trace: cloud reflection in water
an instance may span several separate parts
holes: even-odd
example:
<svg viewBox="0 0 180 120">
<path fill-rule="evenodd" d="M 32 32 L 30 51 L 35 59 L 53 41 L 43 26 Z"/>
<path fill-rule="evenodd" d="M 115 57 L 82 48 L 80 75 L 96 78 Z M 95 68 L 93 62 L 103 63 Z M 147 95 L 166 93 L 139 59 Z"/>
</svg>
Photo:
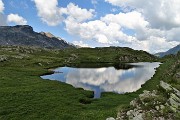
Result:
<svg viewBox="0 0 180 120">
<path fill-rule="evenodd" d="M 94 91 L 94 96 L 95 98 L 99 98 L 101 94 L 101 92 L 112 92 L 119 93 L 132 92 L 138 90 L 141 86 L 143 84 L 152 77 L 155 73 L 155 68 L 159 67 L 160 63 L 156 62 L 152 63 L 131 63 L 131 65 L 139 65 L 142 67 L 136 67 L 129 69 L 124 70 L 122 69 L 118 70 L 113 67 L 93 68 L 80 68 L 62 67 L 57 69 L 54 71 L 64 72 L 62 73 L 56 73 L 51 75 L 41 76 L 43 79 L 58 80 L 73 85 L 74 87 L 78 87 L 83 88 L 86 90 L 90 90 Z"/>
</svg>

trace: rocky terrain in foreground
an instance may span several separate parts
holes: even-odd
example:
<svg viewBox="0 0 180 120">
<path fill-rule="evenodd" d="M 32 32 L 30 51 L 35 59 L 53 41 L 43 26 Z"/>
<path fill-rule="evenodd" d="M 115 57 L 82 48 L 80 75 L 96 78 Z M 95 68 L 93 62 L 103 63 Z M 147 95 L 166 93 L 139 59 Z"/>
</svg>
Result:
<svg viewBox="0 0 180 120">
<path fill-rule="evenodd" d="M 162 81 L 161 80 L 159 87 L 160 89 L 164 91 L 164 95 L 166 95 L 166 97 L 163 96 L 159 91 L 155 90 L 151 91 L 146 91 L 145 89 L 144 93 L 140 94 L 139 97 L 130 102 L 130 110 L 120 111 L 117 116 L 116 120 L 126 120 L 126 119 L 133 120 L 176 120 L 180 118 L 180 91 L 170 85 L 169 84 Z M 108 118 L 105 120 L 115 120 L 114 118 Z"/>
<path fill-rule="evenodd" d="M 155 90 L 153 91 L 144 91 L 144 93 L 139 95 L 139 98 L 137 98 L 132 101 L 131 101 L 130 105 L 133 109 L 130 110 L 126 112 L 123 111 L 119 113 L 117 118 L 116 120 L 130 119 L 135 120 L 142 120 L 146 119 L 159 120 L 172 120 L 177 119 L 177 118 L 180 113 L 180 91 L 168 84 L 162 81 L 161 82 L 159 87 L 166 92 L 164 93 L 169 97 L 165 97 L 160 94 L 162 93 L 157 93 L 159 92 Z"/>
</svg>

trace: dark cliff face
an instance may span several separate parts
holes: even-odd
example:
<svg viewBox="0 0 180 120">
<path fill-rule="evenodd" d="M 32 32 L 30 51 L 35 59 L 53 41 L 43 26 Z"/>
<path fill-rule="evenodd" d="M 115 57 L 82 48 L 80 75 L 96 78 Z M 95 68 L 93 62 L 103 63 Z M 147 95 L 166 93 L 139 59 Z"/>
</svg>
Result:
<svg viewBox="0 0 180 120">
<path fill-rule="evenodd" d="M 35 32 L 34 32 L 32 27 L 27 25 L 18 25 L 16 26 L 0 26 L 0 45 L 7 45 L 24 46 L 32 46 L 46 48 L 52 48 L 61 49 L 73 47 L 73 46 L 69 44 L 66 41 L 62 40 L 57 39 L 59 38 L 53 37 L 49 37 L 45 35 Z"/>
</svg>

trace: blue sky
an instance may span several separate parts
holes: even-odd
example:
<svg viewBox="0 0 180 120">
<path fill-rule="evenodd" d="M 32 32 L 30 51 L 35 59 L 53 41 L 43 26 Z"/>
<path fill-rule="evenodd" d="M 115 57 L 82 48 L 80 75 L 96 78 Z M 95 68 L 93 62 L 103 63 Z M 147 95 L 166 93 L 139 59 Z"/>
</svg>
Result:
<svg viewBox="0 0 180 120">
<path fill-rule="evenodd" d="M 130 47 L 134 49 L 140 50 L 144 50 L 152 53 L 164 51 L 179 44 L 179 39 L 178 34 L 180 31 L 180 13 L 177 11 L 180 11 L 180 6 L 178 6 L 179 2 L 176 0 L 151 0 L 150 2 L 146 2 L 146 0 L 125 0 L 127 1 L 121 0 L 50 0 L 0 0 L 0 25 L 22 25 L 27 24 L 33 27 L 36 32 L 50 32 L 56 36 L 60 37 L 64 39 L 69 42 L 83 46 L 95 47 L 98 46 L 111 46 Z"/>
<path fill-rule="evenodd" d="M 37 16 L 37 12 L 34 1 L 29 0 L 4 0 L 5 9 L 4 13 L 7 14 L 13 13 L 15 14 L 19 14 L 19 15 L 24 17 L 28 21 L 28 25 L 32 26 L 34 29 L 34 30 L 38 32 L 43 31 L 48 31 L 52 33 L 57 36 L 61 37 L 66 38 L 70 37 L 64 29 L 63 30 L 64 26 L 65 25 L 61 24 L 57 26 L 49 26 L 41 21 L 41 19 Z M 102 16 L 107 14 L 108 13 L 112 13 L 111 10 L 112 8 L 116 8 L 105 2 L 102 1 L 104 0 L 98 0 L 99 4 L 95 5 L 92 4 L 91 0 L 59 0 L 59 2 L 58 6 L 61 7 L 66 7 L 69 3 L 73 3 L 77 5 L 82 8 L 90 9 L 94 9 L 94 7 L 96 7 L 97 13 L 97 17 L 95 18 L 99 18 Z M 14 23 L 9 23 L 9 25 L 17 25 Z M 71 42 L 70 40 L 69 42 Z"/>
<path fill-rule="evenodd" d="M 73 42 L 74 39 L 73 38 L 75 37 L 75 39 L 79 39 L 78 37 L 74 36 L 69 35 L 64 29 L 64 25 L 62 22 L 60 25 L 54 26 L 49 26 L 41 21 L 42 20 L 38 17 L 36 8 L 34 2 L 30 0 L 4 0 L 5 9 L 4 12 L 7 15 L 13 13 L 13 14 L 17 14 L 21 16 L 27 20 L 27 24 L 33 27 L 34 30 L 38 32 L 44 31 L 45 32 L 50 32 L 56 36 L 63 38 L 67 41 L 69 42 Z M 91 0 L 61 0 L 57 1 L 59 2 L 58 6 L 61 7 L 66 7 L 69 3 L 73 3 L 77 5 L 82 8 L 91 9 L 95 9 L 95 7 L 97 11 L 95 19 L 96 18 L 100 18 L 100 17 L 105 15 L 108 13 L 112 13 L 111 9 L 113 8 L 117 8 L 116 6 L 112 6 L 102 0 L 98 0 L 98 4 L 94 5 Z M 16 25 L 16 23 L 9 23 L 9 25 L 13 25 L 12 26 Z M 89 43 L 90 45 L 91 43 L 91 42 Z M 86 42 L 88 43 L 88 41 Z M 93 44 L 92 45 L 93 47 Z"/>
</svg>

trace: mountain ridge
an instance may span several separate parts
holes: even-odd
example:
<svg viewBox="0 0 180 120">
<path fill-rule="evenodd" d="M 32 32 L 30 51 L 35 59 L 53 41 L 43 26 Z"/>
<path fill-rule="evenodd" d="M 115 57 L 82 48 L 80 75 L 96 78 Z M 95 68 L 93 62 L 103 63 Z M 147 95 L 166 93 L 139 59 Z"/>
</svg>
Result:
<svg viewBox="0 0 180 120">
<path fill-rule="evenodd" d="M 14 26 L 0 26 L 0 45 L 5 46 L 13 45 L 14 46 L 32 46 L 44 48 L 50 48 L 60 49 L 69 48 L 73 48 L 76 46 L 72 46 L 74 45 L 68 43 L 64 40 L 63 39 L 59 39 L 50 33 L 48 35 L 46 34 L 39 33 L 34 31 L 32 27 L 28 25 L 18 25 Z"/>
<path fill-rule="evenodd" d="M 180 44 L 172 48 L 165 52 L 156 53 L 155 56 L 162 57 L 163 57 L 167 55 L 174 54 L 174 55 L 178 53 L 180 50 Z"/>
</svg>

